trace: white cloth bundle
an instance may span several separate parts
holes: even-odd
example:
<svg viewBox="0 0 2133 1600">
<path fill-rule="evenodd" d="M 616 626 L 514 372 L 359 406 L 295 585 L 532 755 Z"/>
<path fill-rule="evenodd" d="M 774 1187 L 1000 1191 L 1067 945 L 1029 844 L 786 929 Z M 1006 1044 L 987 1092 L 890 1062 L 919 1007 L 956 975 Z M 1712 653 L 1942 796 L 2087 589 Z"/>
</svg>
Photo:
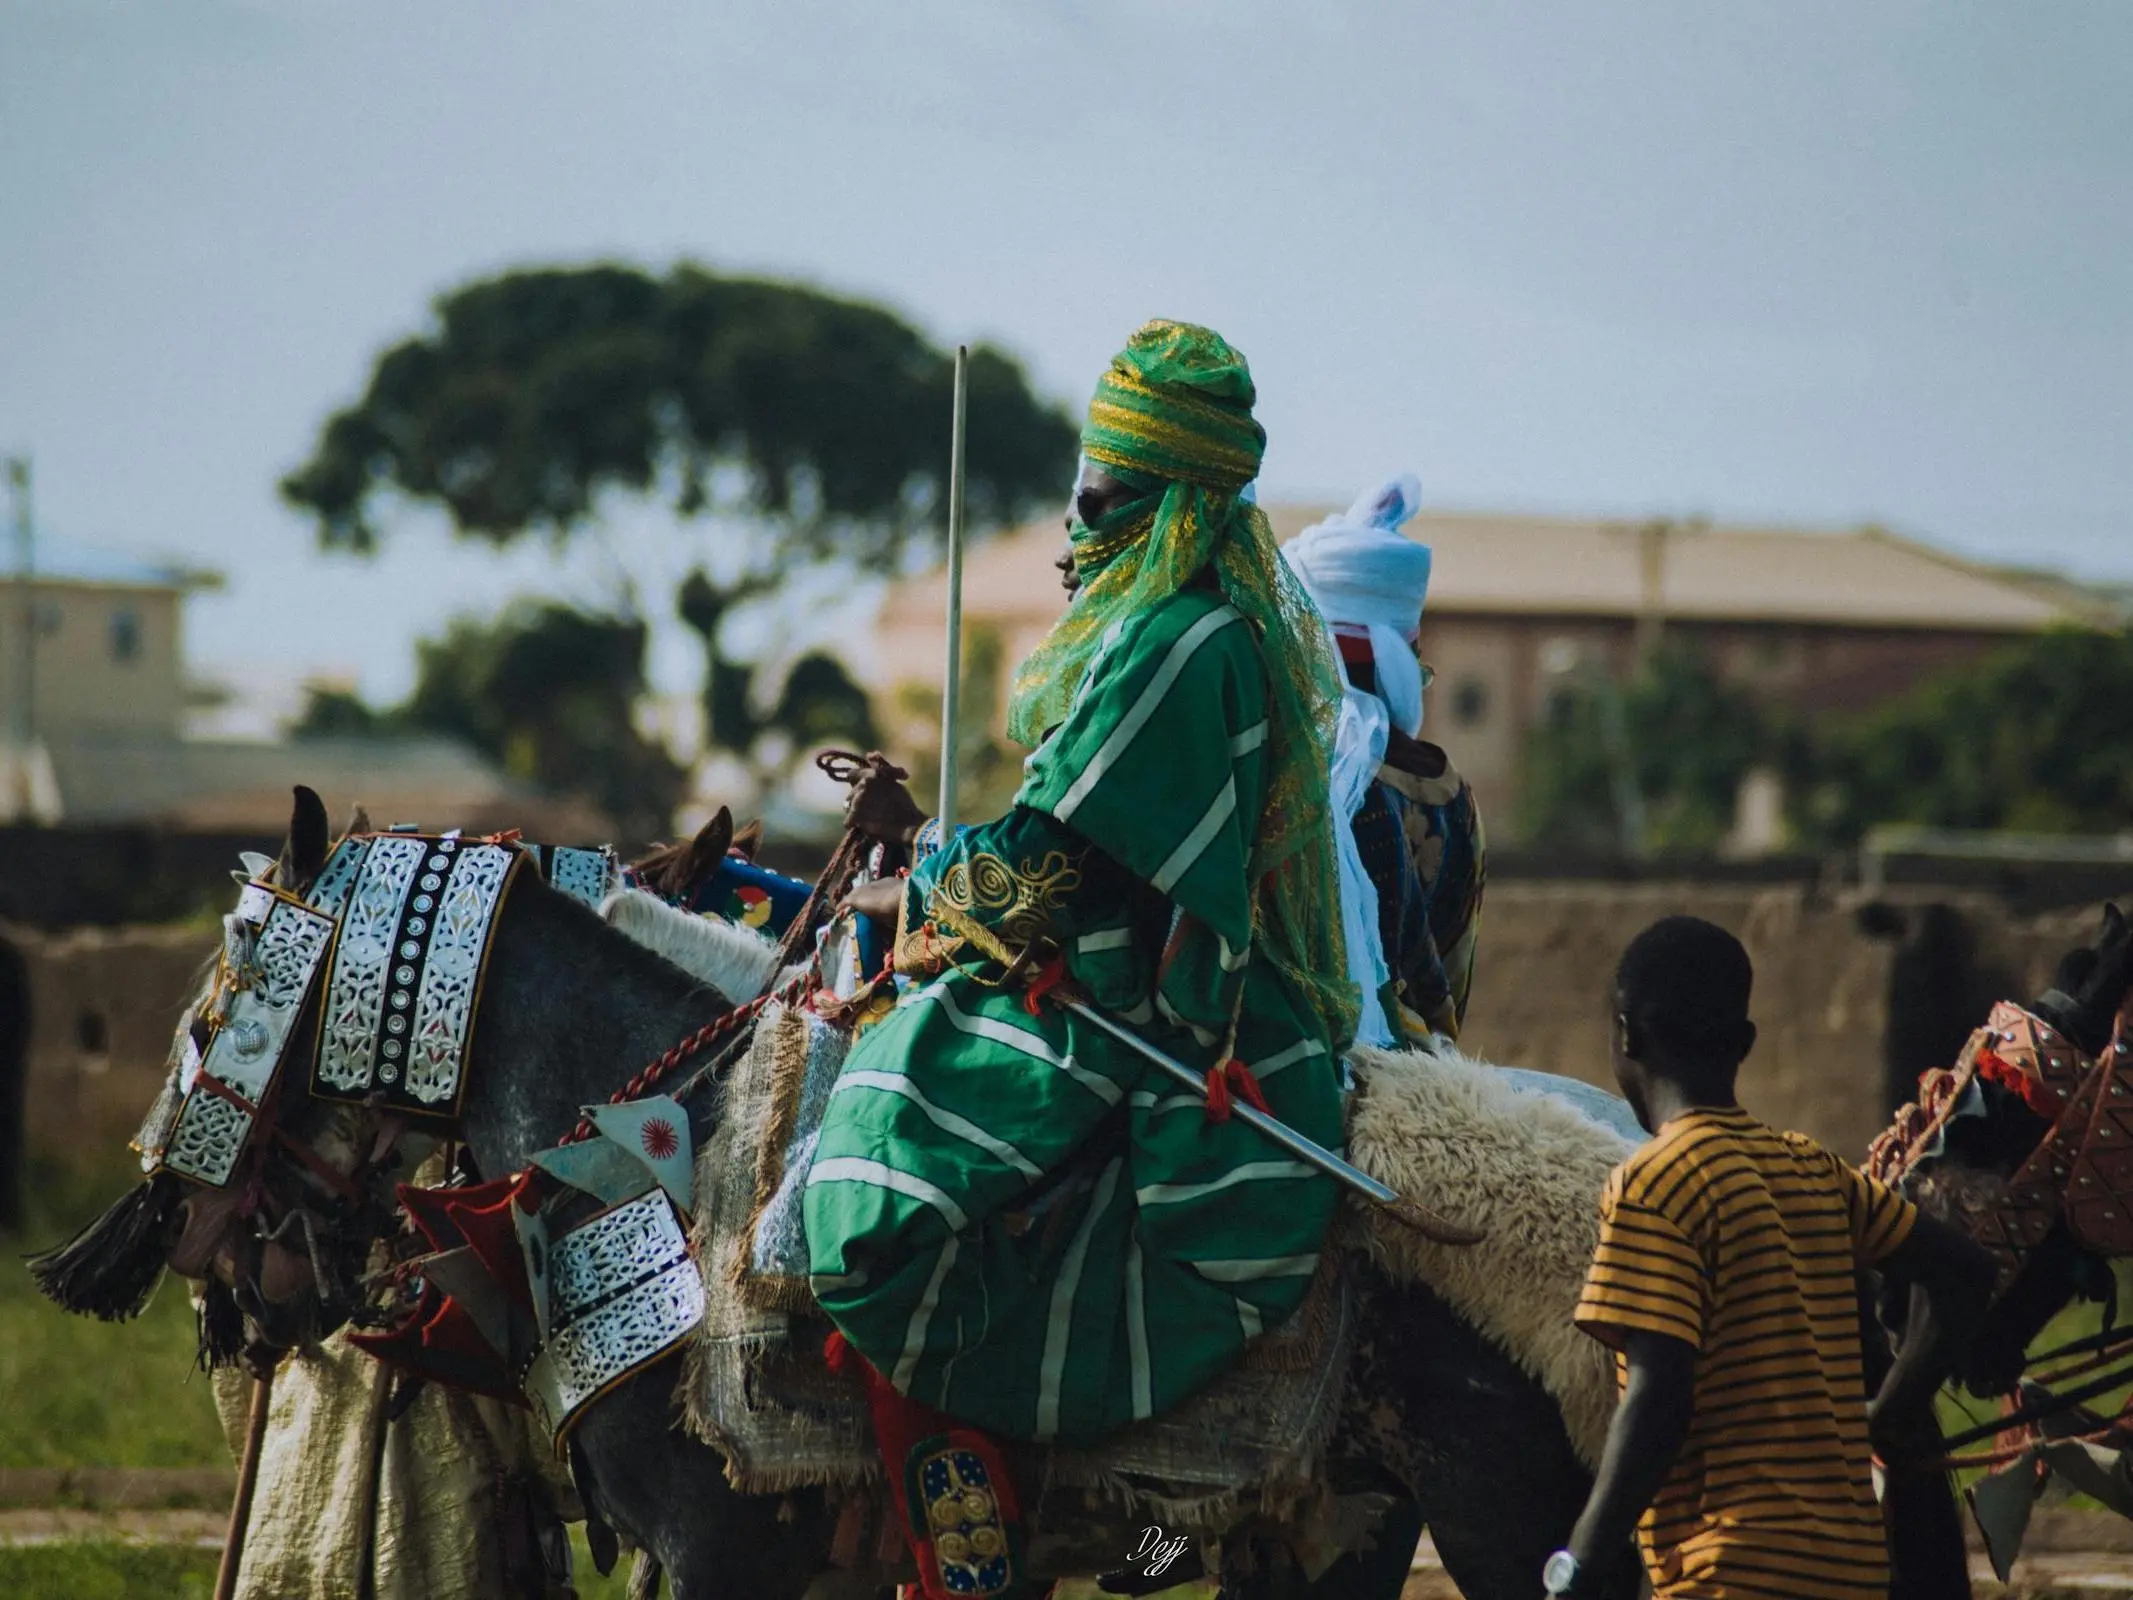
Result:
<svg viewBox="0 0 2133 1600">
<path fill-rule="evenodd" d="M 1365 627 L 1371 632 L 1378 695 L 1385 701 L 1395 725 L 1411 736 L 1419 733 L 1423 715 L 1421 671 L 1412 648 L 1425 602 L 1431 571 L 1432 551 L 1398 532 L 1419 510 L 1420 482 L 1414 474 L 1402 474 L 1359 498 L 1346 512 L 1309 527 L 1283 547 L 1281 554 L 1328 623 Z"/>
<path fill-rule="evenodd" d="M 1330 790 L 1334 812 L 1347 824 L 1334 829 L 1342 919 L 1350 976 L 1363 995 L 1357 1037 L 1361 1043 L 1388 1047 L 1396 1041 L 1379 996 L 1390 975 L 1380 936 L 1378 896 L 1353 840 L 1352 821 L 1383 761 L 1390 726 L 1415 736 L 1423 723 L 1422 677 L 1413 648 L 1429 580 L 1432 552 L 1398 532 L 1419 508 L 1420 482 L 1414 474 L 1402 474 L 1359 498 L 1344 514 L 1311 526 L 1282 548 L 1281 554 L 1327 623 L 1368 628 L 1376 667 L 1376 694 L 1346 686 L 1332 758 Z"/>
</svg>

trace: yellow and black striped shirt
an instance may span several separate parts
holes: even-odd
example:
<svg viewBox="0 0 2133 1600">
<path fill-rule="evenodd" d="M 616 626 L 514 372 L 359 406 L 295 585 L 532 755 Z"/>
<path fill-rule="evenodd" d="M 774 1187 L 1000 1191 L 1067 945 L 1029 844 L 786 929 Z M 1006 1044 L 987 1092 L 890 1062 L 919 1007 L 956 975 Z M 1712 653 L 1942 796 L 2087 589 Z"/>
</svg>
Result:
<svg viewBox="0 0 2133 1600">
<path fill-rule="evenodd" d="M 1737 1109 L 1696 1109 L 1671 1121 L 1612 1174 L 1603 1196 L 1600 1243 L 1575 1318 L 1582 1330 L 1615 1346 L 1627 1330 L 1648 1330 L 1696 1347 L 1694 1419 L 1676 1465 L 1639 1525 L 1639 1542 L 1658 1600 L 1882 1600 L 1889 1581 L 1883 1521 L 1872 1490 L 1855 1292 L 1856 1269 L 1880 1261 L 1904 1242 L 1917 1217 L 1912 1205 L 1800 1135 L 1777 1132 Z"/>
</svg>

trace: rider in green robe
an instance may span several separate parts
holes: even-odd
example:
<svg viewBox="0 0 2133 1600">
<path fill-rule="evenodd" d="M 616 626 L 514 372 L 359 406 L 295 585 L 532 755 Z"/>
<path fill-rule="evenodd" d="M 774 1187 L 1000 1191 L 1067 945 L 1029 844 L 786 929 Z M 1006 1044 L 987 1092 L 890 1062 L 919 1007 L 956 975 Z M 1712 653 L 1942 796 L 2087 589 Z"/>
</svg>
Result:
<svg viewBox="0 0 2133 1600">
<path fill-rule="evenodd" d="M 1292 1313 L 1304 1296 L 1337 1201 L 1335 1184 L 1237 1120 L 1219 1120 L 1135 1051 L 1046 1001 L 1027 979 L 1047 967 L 1175 1058 L 1217 1074 L 1229 1094 L 1261 1093 L 1272 1114 L 1331 1149 L 1342 1143 L 1338 1056 L 1353 1034 L 1356 999 L 1339 941 L 1324 773 L 1335 669 L 1307 600 L 1279 566 L 1263 515 L 1242 496 L 1264 449 L 1244 359 L 1208 330 L 1161 321 L 1142 328 L 1104 377 L 1083 435 L 1085 468 L 1071 528 L 1081 587 L 1055 631 L 1019 670 L 1009 732 L 1036 748 L 1008 815 L 959 832 L 913 870 L 901 894 L 897 966 L 914 979 L 893 1011 L 855 1043 L 830 1102 L 804 1204 L 816 1297 L 848 1340 L 905 1397 L 1015 1439 L 1089 1438 L 1163 1410 L 1231 1365 L 1247 1341 Z"/>
</svg>

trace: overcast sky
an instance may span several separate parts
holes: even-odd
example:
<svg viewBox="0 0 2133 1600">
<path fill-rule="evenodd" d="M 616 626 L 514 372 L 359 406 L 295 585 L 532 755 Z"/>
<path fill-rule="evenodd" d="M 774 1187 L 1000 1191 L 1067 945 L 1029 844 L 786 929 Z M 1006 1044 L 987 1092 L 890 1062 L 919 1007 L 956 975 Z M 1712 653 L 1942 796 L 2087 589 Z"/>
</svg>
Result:
<svg viewBox="0 0 2133 1600">
<path fill-rule="evenodd" d="M 2133 577 L 2133 4 L 1834 3 L 1242 0 L 956 0 L 485 4 L 443 0 L 0 0 L 0 449 L 35 451 L 41 520 L 56 536 L 220 565 L 232 587 L 192 606 L 192 652 L 205 671 L 266 691 L 316 672 L 352 674 L 378 696 L 406 687 L 414 635 L 526 589 L 611 597 L 613 561 L 452 547 L 433 522 L 405 520 L 380 562 L 320 558 L 273 490 L 330 409 L 355 397 L 380 346 L 421 326 L 439 290 L 507 265 L 611 257 L 785 273 L 886 300 L 941 339 L 990 336 L 1024 354 L 1042 387 L 1076 404 L 1124 333 L 1153 313 L 1213 323 L 1250 356 L 1270 437 L 1265 492 L 1344 496 L 1364 479 L 1412 466 L 1436 505 L 1886 523 L 1977 555 Z M 621 516 L 624 568 L 680 571 L 689 545 L 654 518 Z M 659 676 L 681 688 L 697 665 L 669 640 Z"/>
</svg>

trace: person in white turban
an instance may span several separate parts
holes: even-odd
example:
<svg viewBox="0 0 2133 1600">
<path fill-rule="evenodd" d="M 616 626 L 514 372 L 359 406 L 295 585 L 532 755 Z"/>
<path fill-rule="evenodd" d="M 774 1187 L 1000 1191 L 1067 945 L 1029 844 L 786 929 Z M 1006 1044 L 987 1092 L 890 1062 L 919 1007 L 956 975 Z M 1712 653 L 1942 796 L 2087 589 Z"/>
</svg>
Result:
<svg viewBox="0 0 2133 1600">
<path fill-rule="evenodd" d="M 1457 1034 L 1467 1007 L 1485 878 L 1486 842 L 1473 795 L 1440 746 L 1420 740 L 1427 673 L 1418 657 L 1419 629 L 1431 572 L 1432 552 L 1400 531 L 1420 507 L 1420 482 L 1405 473 L 1362 495 L 1346 512 L 1305 529 L 1281 552 L 1334 634 L 1346 683 L 1333 760 L 1332 797 L 1352 823 L 1338 832 L 1342 909 L 1351 973 L 1367 998 L 1357 1036 L 1365 1042 L 1389 1044 Z"/>
</svg>

